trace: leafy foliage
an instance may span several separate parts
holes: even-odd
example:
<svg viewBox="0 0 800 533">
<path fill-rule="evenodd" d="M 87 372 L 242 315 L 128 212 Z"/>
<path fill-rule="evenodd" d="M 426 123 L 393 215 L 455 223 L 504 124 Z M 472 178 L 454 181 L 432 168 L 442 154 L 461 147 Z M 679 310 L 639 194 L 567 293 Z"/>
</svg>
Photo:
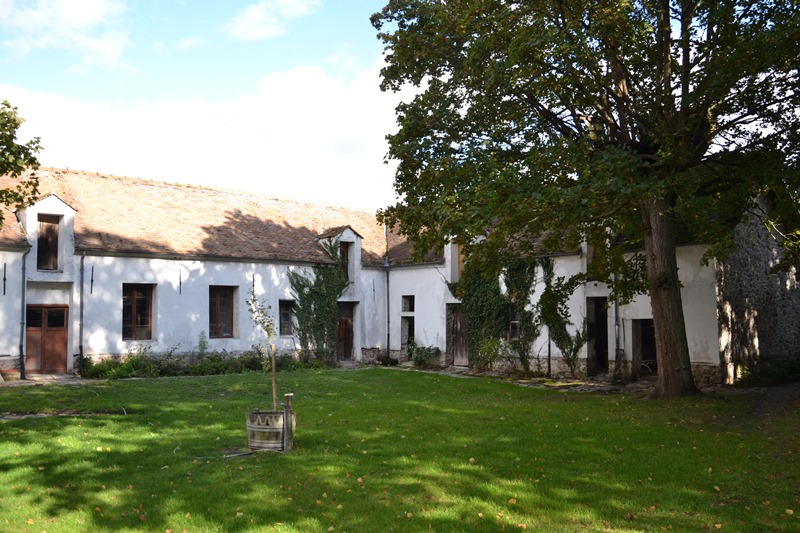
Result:
<svg viewBox="0 0 800 533">
<path fill-rule="evenodd" d="M 40 166 L 36 155 L 41 149 L 39 137 L 35 138 L 24 144 L 18 144 L 17 139 L 17 132 L 23 121 L 19 116 L 16 107 L 12 107 L 8 101 L 0 101 L 0 176 L 6 175 L 17 179 L 27 171 L 35 171 Z M 30 173 L 13 188 L 0 189 L 0 205 L 22 207 L 35 198 L 38 193 L 38 180 L 35 173 Z M 0 228 L 3 224 L 3 215 L 0 211 Z"/>
<path fill-rule="evenodd" d="M 579 352 L 588 340 L 588 327 L 585 321 L 579 325 L 577 331 L 573 334 L 569 332 L 569 328 L 572 324 L 569 320 L 568 298 L 583 281 L 582 277 L 574 276 L 568 279 L 562 276 L 555 277 L 553 262 L 547 258 L 543 258 L 540 263 L 542 267 L 544 283 L 544 288 L 537 305 L 542 322 L 548 329 L 550 338 L 559 350 L 564 362 L 569 369 L 573 377 L 578 377 Z"/>
<path fill-rule="evenodd" d="M 216 351 L 195 353 L 177 353 L 174 349 L 162 354 L 153 354 L 148 346 L 137 346 L 123 357 L 109 357 L 96 362 L 87 357 L 83 358 L 78 370 L 81 377 L 89 379 L 119 379 L 149 377 L 200 376 L 243 373 L 248 371 L 259 372 L 269 368 L 269 361 L 264 350 L 256 346 L 250 351 L 237 355 Z M 290 368 L 289 364 L 284 364 L 283 368 Z"/>
<path fill-rule="evenodd" d="M 381 212 L 381 220 L 414 239 L 421 254 L 454 238 L 465 244 L 465 251 L 502 264 L 513 257 L 574 250 L 583 241 L 596 250 L 595 274 L 626 298 L 648 287 L 659 344 L 659 395 L 689 394 L 697 390 L 692 383 L 675 254 L 679 230 L 690 240 L 712 244 L 708 251 L 721 256 L 732 244 L 732 229 L 746 212 L 755 212 L 756 197 L 768 192 L 776 201 L 775 210 L 759 214 L 778 228 L 790 252 L 800 241 L 797 193 L 800 188 L 798 118 L 800 114 L 800 81 L 796 51 L 800 4 L 783 0 L 722 0 L 710 3 L 687 0 L 535 0 L 528 2 L 392 0 L 371 19 L 386 47 L 387 66 L 382 70 L 382 89 L 396 91 L 415 85 L 417 96 L 397 107 L 399 131 L 389 137 L 389 157 L 399 161 L 394 186 L 403 201 Z M 645 260 L 627 261 L 630 249 L 644 249 Z"/>
<path fill-rule="evenodd" d="M 416 368 L 430 368 L 434 366 L 434 361 L 442 356 L 440 348 L 433 346 L 425 346 L 417 344 L 414 340 L 408 342 L 407 352 Z"/>
<path fill-rule="evenodd" d="M 510 347 L 516 354 L 523 371 L 526 375 L 531 373 L 531 359 L 533 342 L 537 339 L 541 331 L 541 321 L 538 315 L 538 307 L 529 305 L 536 279 L 538 261 L 529 261 L 522 258 L 517 258 L 504 268 L 504 277 L 509 305 L 515 314 L 518 325 L 517 335 L 509 339 Z"/>
<path fill-rule="evenodd" d="M 451 292 L 456 296 L 461 299 L 465 325 L 465 335 L 470 366 L 482 371 L 488 368 L 495 362 L 497 354 L 489 355 L 484 344 L 487 339 L 498 339 L 507 335 L 508 323 L 508 305 L 500 290 L 498 273 L 481 268 L 476 263 L 467 261 L 458 283 L 449 285 Z"/>
<path fill-rule="evenodd" d="M 255 293 L 255 289 L 251 287 L 246 302 L 251 318 L 256 327 L 265 333 L 268 341 L 276 335 L 275 322 L 272 313 L 271 306 L 267 305 L 263 300 L 259 299 Z"/>
<path fill-rule="evenodd" d="M 338 299 L 349 284 L 343 273 L 338 240 L 331 240 L 323 243 L 324 248 L 334 261 L 335 265 L 315 265 L 311 276 L 303 269 L 288 272 L 288 277 L 295 300 L 294 311 L 297 322 L 297 335 L 301 346 L 300 357 L 306 363 L 315 360 L 327 366 L 335 366 L 339 315 Z"/>
</svg>

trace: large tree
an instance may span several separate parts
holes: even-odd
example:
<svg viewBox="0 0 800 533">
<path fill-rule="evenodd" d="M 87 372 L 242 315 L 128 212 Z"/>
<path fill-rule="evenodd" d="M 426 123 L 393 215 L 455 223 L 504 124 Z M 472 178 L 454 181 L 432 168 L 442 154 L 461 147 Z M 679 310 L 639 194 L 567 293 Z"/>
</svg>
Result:
<svg viewBox="0 0 800 533">
<path fill-rule="evenodd" d="M 399 131 L 389 137 L 389 157 L 399 161 L 394 185 L 402 200 L 382 213 L 382 219 L 415 239 L 421 250 L 436 247 L 453 238 L 466 245 L 468 253 L 494 258 L 574 249 L 584 241 L 591 251 L 590 277 L 607 281 L 623 299 L 643 290 L 651 296 L 659 372 L 656 394 L 663 397 L 695 394 L 684 322 L 676 260 L 676 243 L 684 239 L 710 243 L 710 252 L 722 254 L 732 241 L 732 228 L 748 211 L 757 212 L 759 196 L 769 195 L 773 211 L 758 213 L 794 245 L 798 195 L 798 123 L 800 104 L 798 49 L 800 4 L 795 0 L 393 0 L 371 19 L 386 47 L 382 89 L 395 91 L 415 85 L 417 96 L 397 108 Z"/>
<path fill-rule="evenodd" d="M 20 207 L 24 205 L 38 193 L 38 181 L 35 175 L 27 171 L 35 171 L 39 166 L 36 154 L 40 149 L 39 139 L 35 138 L 26 143 L 20 144 L 17 140 L 17 132 L 23 121 L 19 116 L 16 107 L 12 107 L 7 101 L 1 101 L 0 106 L 0 176 L 7 176 L 19 180 L 14 187 L 0 188 L 0 205 Z M 0 210 L 0 229 L 3 224 L 3 214 Z"/>
</svg>

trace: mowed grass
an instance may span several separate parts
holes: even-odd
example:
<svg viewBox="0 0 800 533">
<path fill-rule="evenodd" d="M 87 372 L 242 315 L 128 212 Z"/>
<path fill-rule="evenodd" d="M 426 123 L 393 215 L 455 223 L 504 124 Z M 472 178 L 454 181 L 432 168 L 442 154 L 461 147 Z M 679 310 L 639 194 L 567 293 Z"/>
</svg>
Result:
<svg viewBox="0 0 800 533">
<path fill-rule="evenodd" d="M 279 391 L 294 392 L 298 419 L 294 452 L 287 454 L 263 452 L 235 459 L 223 456 L 246 448 L 245 412 L 252 408 L 270 408 L 269 378 L 262 374 L 92 382 L 79 386 L 0 387 L 0 412 L 71 412 L 80 414 L 0 422 L 0 531 L 298 531 L 774 531 L 800 529 L 800 415 L 795 408 L 766 419 L 753 413 L 760 394 L 654 401 L 639 397 L 531 389 L 496 380 L 374 368 L 365 370 L 296 371 L 279 374 Z"/>
</svg>

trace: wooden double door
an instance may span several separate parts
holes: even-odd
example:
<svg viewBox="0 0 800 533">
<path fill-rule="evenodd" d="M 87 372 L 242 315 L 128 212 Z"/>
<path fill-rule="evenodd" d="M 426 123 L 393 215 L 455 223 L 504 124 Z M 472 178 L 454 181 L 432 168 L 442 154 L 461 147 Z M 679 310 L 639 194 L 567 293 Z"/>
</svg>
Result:
<svg viewBox="0 0 800 533">
<path fill-rule="evenodd" d="M 29 305 L 26 309 L 26 335 L 25 366 L 26 372 L 57 373 L 67 373 L 68 337 L 68 318 L 69 310 L 68 306 L 58 305 Z"/>
</svg>

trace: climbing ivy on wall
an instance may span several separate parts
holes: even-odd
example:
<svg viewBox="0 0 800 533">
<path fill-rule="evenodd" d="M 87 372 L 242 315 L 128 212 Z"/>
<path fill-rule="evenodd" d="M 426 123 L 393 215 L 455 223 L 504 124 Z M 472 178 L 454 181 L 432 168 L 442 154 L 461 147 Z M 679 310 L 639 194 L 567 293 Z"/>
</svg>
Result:
<svg viewBox="0 0 800 533">
<path fill-rule="evenodd" d="M 337 358 L 337 339 L 339 312 L 338 307 L 338 299 L 349 284 L 343 273 L 341 258 L 339 254 L 339 239 L 323 242 L 324 249 L 334 259 L 335 265 L 317 265 L 313 267 L 311 275 L 304 269 L 289 271 L 288 277 L 294 298 L 294 312 L 297 323 L 297 334 L 300 344 L 300 358 L 307 363 L 315 361 L 328 366 L 335 366 Z"/>
<path fill-rule="evenodd" d="M 506 298 L 510 307 L 515 313 L 519 325 L 516 338 L 510 338 L 509 343 L 521 365 L 523 372 L 527 374 L 532 370 L 530 365 L 533 345 L 541 330 L 541 323 L 538 311 L 538 306 L 530 306 L 530 300 L 536 282 L 536 278 L 538 261 L 529 261 L 522 258 L 518 258 L 505 267 L 503 276 L 506 287 Z"/>
<path fill-rule="evenodd" d="M 572 325 L 569 319 L 570 315 L 567 300 L 579 285 L 585 282 L 584 277 L 578 275 L 567 278 L 560 276 L 555 278 L 553 262 L 548 258 L 544 258 L 539 261 L 543 271 L 544 289 L 537 304 L 542 323 L 548 328 L 550 338 L 559 350 L 565 363 L 573 376 L 577 378 L 580 350 L 589 339 L 588 328 L 586 322 L 578 325 L 575 334 L 569 333 L 568 326 Z"/>
<path fill-rule="evenodd" d="M 467 261 L 458 284 L 450 284 L 450 290 L 457 297 L 461 299 L 465 325 L 465 335 L 470 366 L 480 370 L 489 368 L 501 355 L 499 351 L 500 346 L 498 341 L 506 336 L 509 322 L 509 314 L 508 305 L 500 290 L 498 275 L 481 268 Z"/>
</svg>

